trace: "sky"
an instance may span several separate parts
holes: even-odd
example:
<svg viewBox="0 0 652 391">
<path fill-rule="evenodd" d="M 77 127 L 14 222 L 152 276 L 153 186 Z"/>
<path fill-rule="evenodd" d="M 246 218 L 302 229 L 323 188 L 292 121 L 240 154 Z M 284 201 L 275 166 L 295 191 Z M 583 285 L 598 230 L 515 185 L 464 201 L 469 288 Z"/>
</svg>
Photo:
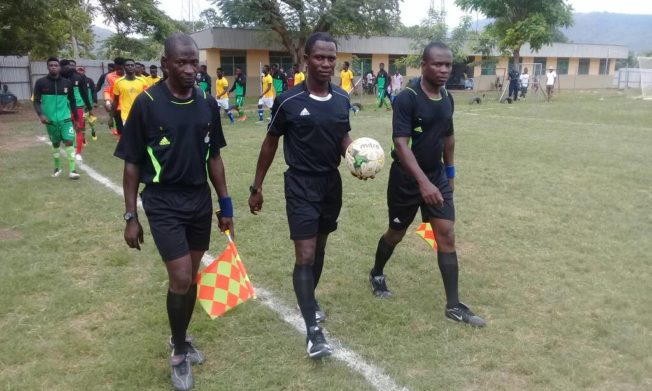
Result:
<svg viewBox="0 0 652 391">
<path fill-rule="evenodd" d="M 646 0 L 571 0 L 567 1 L 573 6 L 575 12 L 605 12 L 635 14 L 647 14 L 652 15 L 652 1 Z M 201 11 L 207 8 L 215 7 L 207 0 L 158 0 L 162 10 L 174 19 L 188 20 L 191 15 L 196 19 Z M 401 20 L 403 24 L 408 25 L 419 24 L 424 15 L 424 11 L 430 4 L 430 0 L 403 0 L 400 6 Z M 444 0 L 447 16 L 447 22 L 449 26 L 456 26 L 461 18 L 465 13 L 455 6 L 454 0 Z M 482 14 L 471 13 L 473 20 L 485 18 Z M 100 26 L 107 28 L 104 24 L 101 17 L 97 17 L 95 23 Z M 442 0 L 434 0 L 436 7 L 440 6 Z"/>
</svg>

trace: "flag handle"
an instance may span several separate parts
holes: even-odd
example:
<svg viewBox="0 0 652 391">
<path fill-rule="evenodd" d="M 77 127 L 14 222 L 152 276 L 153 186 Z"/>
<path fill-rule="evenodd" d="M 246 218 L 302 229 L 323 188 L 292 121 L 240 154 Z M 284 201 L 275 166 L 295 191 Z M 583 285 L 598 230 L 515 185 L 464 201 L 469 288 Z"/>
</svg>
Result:
<svg viewBox="0 0 652 391">
<path fill-rule="evenodd" d="M 229 231 L 228 229 L 224 231 L 224 233 L 227 237 L 229 241 L 229 242 L 233 242 L 232 235 L 231 237 L 230 229 Z"/>
</svg>

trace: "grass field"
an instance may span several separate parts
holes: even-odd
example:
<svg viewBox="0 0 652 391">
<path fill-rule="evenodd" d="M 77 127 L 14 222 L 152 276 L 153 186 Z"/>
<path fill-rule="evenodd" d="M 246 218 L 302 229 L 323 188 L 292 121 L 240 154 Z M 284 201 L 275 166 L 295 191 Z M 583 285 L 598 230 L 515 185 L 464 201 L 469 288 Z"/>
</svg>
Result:
<svg viewBox="0 0 652 391">
<path fill-rule="evenodd" d="M 456 94 L 457 240 L 461 264 L 460 285 L 462 299 L 489 322 L 487 327 L 479 331 L 446 321 L 443 315 L 444 295 L 435 256 L 415 234 L 407 235 L 385 270 L 395 297 L 383 302 L 372 297 L 367 280 L 378 238 L 387 226 L 385 194 L 388 169 L 372 181 L 360 182 L 343 171 L 344 201 L 339 230 L 330 237 L 324 272 L 317 295 L 329 318 L 325 326 L 332 335 L 409 390 L 652 390 L 652 174 L 652 103 L 630 99 L 614 91 L 561 92 L 551 104 L 532 101 L 501 105 L 486 98 L 481 105 L 467 105 L 468 93 Z M 0 116 L 0 276 L 0 390 L 169 390 L 167 337 L 169 333 L 165 311 L 166 275 L 147 228 L 143 252 L 129 250 L 122 240 L 123 199 L 85 175 L 79 182 L 50 178 L 52 164 L 48 147 L 36 139 L 46 133 L 28 108 L 22 114 Z M 212 322 L 198 307 L 190 330 L 207 356 L 207 363 L 195 369 L 196 390 L 373 390 L 372 386 L 359 374 L 333 358 L 314 363 L 306 358 L 303 335 L 255 300 Z M 224 126 L 229 145 L 223 152 L 228 182 L 236 211 L 236 241 L 253 283 L 270 291 L 289 307 L 295 308 L 291 279 L 293 254 L 286 221 L 282 186 L 283 158 L 280 150 L 264 184 L 265 204 L 261 216 L 250 216 L 246 201 L 265 127 L 254 123 L 255 112 L 251 109 L 248 123 Z M 115 143 L 102 124 L 99 140 L 88 145 L 84 162 L 120 185 L 123 163 L 112 156 Z M 352 137 L 369 136 L 377 139 L 389 150 L 392 113 L 374 109 L 366 99 L 364 110 L 352 118 Z M 216 255 L 227 245 L 224 238 L 214 234 L 210 253 Z"/>
</svg>

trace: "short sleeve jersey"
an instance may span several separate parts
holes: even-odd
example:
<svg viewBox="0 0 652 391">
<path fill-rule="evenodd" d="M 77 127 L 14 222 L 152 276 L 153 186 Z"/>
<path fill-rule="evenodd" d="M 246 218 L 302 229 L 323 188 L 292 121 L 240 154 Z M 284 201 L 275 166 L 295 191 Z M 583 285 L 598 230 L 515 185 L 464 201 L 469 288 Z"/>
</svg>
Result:
<svg viewBox="0 0 652 391">
<path fill-rule="evenodd" d="M 216 97 L 220 97 L 219 99 L 224 99 L 229 97 L 225 95 L 221 97 L 220 96 L 226 91 L 229 85 L 228 81 L 226 78 L 222 77 L 217 79 L 215 84 L 216 86 Z"/>
<path fill-rule="evenodd" d="M 273 80 L 272 75 L 268 74 L 265 76 L 263 76 L 262 81 L 263 87 L 263 91 L 266 91 L 269 86 L 272 85 L 272 86 L 268 92 L 263 95 L 263 97 L 268 98 L 273 98 L 275 93 L 274 86 L 271 84 L 273 84 Z"/>
<path fill-rule="evenodd" d="M 213 97 L 196 88 L 189 99 L 181 99 L 175 98 L 164 83 L 158 83 L 137 97 L 114 154 L 117 157 L 141 167 L 141 182 L 148 185 L 157 184 L 173 187 L 188 186 L 198 186 L 207 183 L 207 158 L 219 155 L 220 149 L 226 145 L 221 125 L 217 102 Z"/>
<path fill-rule="evenodd" d="M 341 70 L 340 74 L 342 89 L 348 92 L 352 91 L 352 86 L 353 74 L 350 69 L 348 70 Z"/>
<path fill-rule="evenodd" d="M 129 80 L 126 78 L 122 78 L 116 81 L 113 90 L 114 95 L 118 96 L 121 109 L 121 117 L 124 122 L 126 122 L 137 96 L 146 89 L 148 86 L 142 77 L 137 77 L 133 80 Z"/>
<path fill-rule="evenodd" d="M 411 84 L 398 95 L 395 100 L 392 125 L 393 129 L 393 138 L 402 137 L 409 137 L 411 149 L 421 169 L 426 173 L 435 172 L 442 169 L 443 145 L 443 139 L 454 134 L 453 120 L 454 102 L 451 94 L 445 89 L 441 87 L 439 99 L 431 99 L 422 89 L 419 82 Z M 392 149 L 392 157 L 395 161 L 399 161 L 396 151 Z"/>
<path fill-rule="evenodd" d="M 272 116 L 268 129 L 268 134 L 278 137 L 284 136 L 284 154 L 286 163 L 290 168 L 301 172 L 314 173 L 326 173 L 337 169 L 341 159 L 341 142 L 350 130 L 349 115 L 350 102 L 348 94 L 340 88 L 333 85 L 329 85 L 330 93 L 327 97 L 319 97 L 311 95 L 306 87 L 306 83 L 301 83 L 275 99 L 271 112 Z"/>
<path fill-rule="evenodd" d="M 557 77 L 557 75 L 555 71 L 554 70 L 550 72 L 547 72 L 546 74 L 547 80 L 546 85 L 549 86 L 553 86 Z"/>
<path fill-rule="evenodd" d="M 150 75 L 151 76 L 147 76 L 146 79 L 149 86 L 152 86 L 157 83 L 160 79 L 158 76 L 154 77 Z"/>
</svg>

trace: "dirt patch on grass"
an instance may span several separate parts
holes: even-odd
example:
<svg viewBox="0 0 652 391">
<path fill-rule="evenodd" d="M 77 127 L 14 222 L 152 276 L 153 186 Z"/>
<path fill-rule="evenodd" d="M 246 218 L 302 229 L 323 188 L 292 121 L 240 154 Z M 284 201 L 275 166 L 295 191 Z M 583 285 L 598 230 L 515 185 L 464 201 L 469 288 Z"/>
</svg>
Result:
<svg viewBox="0 0 652 391">
<path fill-rule="evenodd" d="M 16 134 L 15 130 L 15 126 L 18 121 L 4 121 L 8 118 L 9 114 L 3 114 L 0 118 L 0 154 L 12 153 L 14 152 L 23 150 L 37 144 L 39 142 L 33 137 L 29 137 L 22 135 Z M 26 119 L 22 120 L 26 122 Z"/>
<path fill-rule="evenodd" d="M 0 242 L 5 241 L 12 241 L 19 240 L 23 238 L 23 236 L 22 232 L 17 229 L 13 228 L 4 228 L 0 227 Z"/>
</svg>

